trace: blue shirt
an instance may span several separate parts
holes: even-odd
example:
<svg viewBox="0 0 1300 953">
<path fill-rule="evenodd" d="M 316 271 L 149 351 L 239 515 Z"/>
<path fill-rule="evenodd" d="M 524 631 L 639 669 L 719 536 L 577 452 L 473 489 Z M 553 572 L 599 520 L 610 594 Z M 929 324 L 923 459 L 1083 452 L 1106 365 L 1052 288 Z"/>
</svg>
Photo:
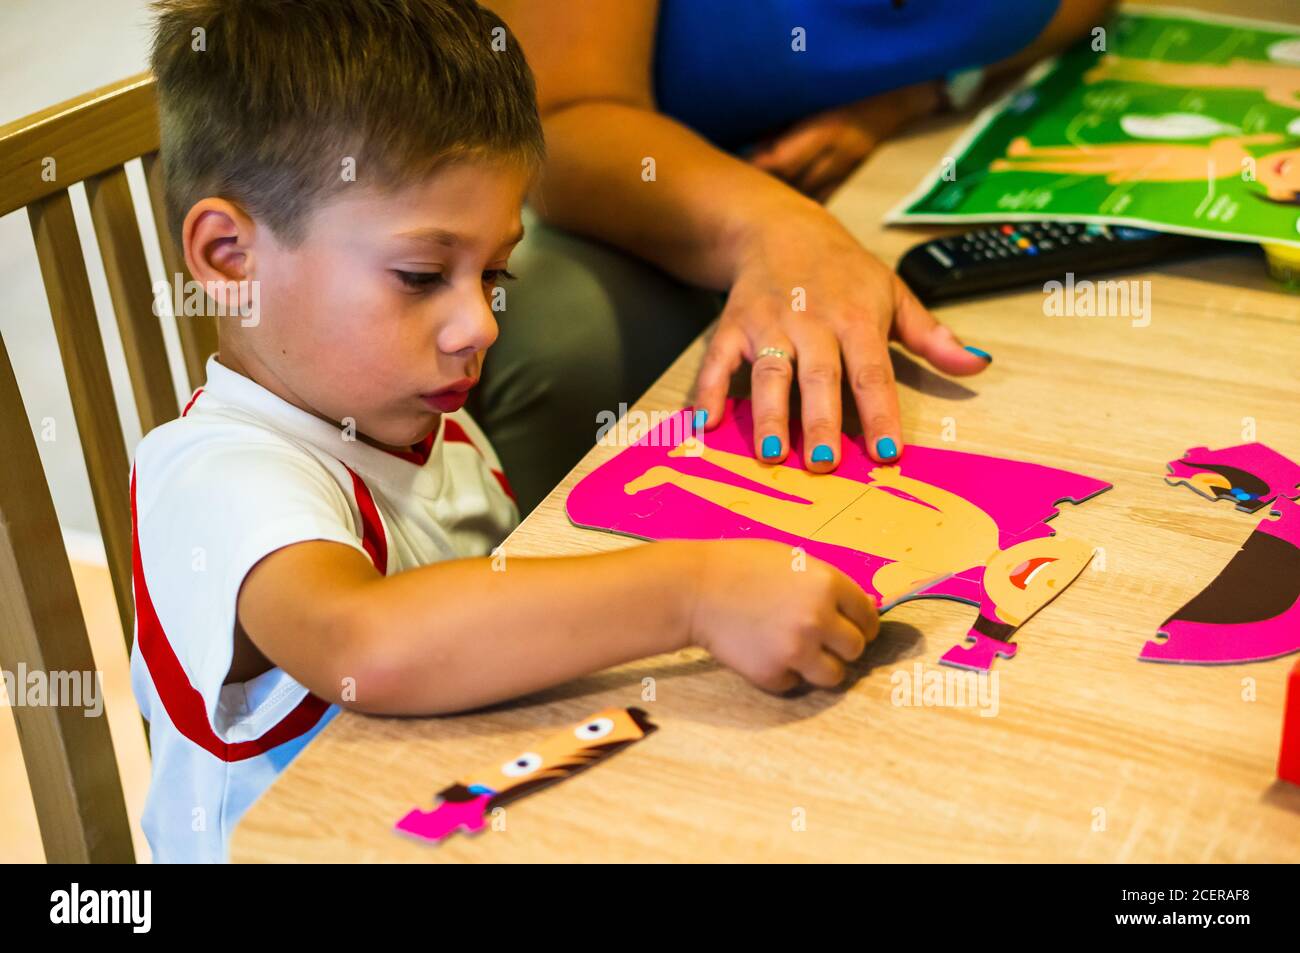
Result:
<svg viewBox="0 0 1300 953">
<path fill-rule="evenodd" d="M 954 71 L 995 63 L 1023 49 L 1041 33 L 1057 9 L 1060 0 L 684 0 L 661 0 L 654 65 L 655 89 L 659 108 L 724 148 L 738 149 L 809 115 L 885 91 L 943 77 Z M 804 51 L 795 51 L 795 28 L 803 28 Z"/>
</svg>

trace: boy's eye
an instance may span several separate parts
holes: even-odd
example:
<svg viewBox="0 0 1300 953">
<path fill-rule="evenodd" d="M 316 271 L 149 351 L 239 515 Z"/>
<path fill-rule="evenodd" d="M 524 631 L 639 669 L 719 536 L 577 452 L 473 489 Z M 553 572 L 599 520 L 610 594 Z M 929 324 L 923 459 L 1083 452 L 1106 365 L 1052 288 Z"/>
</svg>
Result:
<svg viewBox="0 0 1300 953">
<path fill-rule="evenodd" d="M 441 273 L 419 272 L 411 272 L 399 270 L 393 270 L 395 274 L 405 287 L 415 290 L 424 290 L 440 282 L 443 277 Z"/>
<path fill-rule="evenodd" d="M 485 285 L 493 285 L 502 280 L 516 280 L 517 277 L 506 269 L 502 268 L 485 270 L 482 275 L 482 280 Z"/>
</svg>

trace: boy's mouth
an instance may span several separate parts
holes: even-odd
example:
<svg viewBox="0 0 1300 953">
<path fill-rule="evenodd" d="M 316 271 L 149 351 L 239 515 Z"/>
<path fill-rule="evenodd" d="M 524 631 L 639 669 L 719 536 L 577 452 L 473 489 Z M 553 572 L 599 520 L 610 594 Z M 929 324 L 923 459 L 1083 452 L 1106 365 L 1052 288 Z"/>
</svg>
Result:
<svg viewBox="0 0 1300 953">
<path fill-rule="evenodd" d="M 468 392 L 477 382 L 477 378 L 464 378 L 438 390 L 420 395 L 421 399 L 432 409 L 440 413 L 451 413 L 463 407 L 468 398 Z"/>
</svg>

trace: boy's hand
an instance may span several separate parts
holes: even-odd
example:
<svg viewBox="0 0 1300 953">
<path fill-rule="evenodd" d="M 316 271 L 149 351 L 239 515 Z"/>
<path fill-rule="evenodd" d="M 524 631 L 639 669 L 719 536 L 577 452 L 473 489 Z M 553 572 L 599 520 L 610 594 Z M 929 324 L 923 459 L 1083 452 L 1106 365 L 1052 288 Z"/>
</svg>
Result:
<svg viewBox="0 0 1300 953">
<path fill-rule="evenodd" d="M 844 662 L 856 659 L 878 632 L 878 618 L 874 603 L 848 576 L 828 564 L 791 551 L 788 547 L 768 540 L 729 540 L 694 544 L 699 556 L 693 607 L 689 617 L 689 639 L 758 686 L 773 693 L 788 691 L 803 680 L 820 687 L 832 687 L 844 680 Z"/>
</svg>

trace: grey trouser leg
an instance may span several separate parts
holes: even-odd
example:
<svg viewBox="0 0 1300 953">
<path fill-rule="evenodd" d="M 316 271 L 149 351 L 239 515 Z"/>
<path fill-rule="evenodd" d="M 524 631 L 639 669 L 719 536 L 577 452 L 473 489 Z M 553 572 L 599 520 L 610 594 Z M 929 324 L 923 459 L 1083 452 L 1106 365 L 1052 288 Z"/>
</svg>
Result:
<svg viewBox="0 0 1300 953">
<path fill-rule="evenodd" d="M 497 315 L 501 335 L 487 355 L 482 381 L 471 398 L 470 411 L 494 445 L 525 514 L 534 508 L 596 442 L 599 411 L 619 412 L 619 403 L 632 404 L 720 311 L 721 295 L 685 286 L 651 266 L 614 249 L 545 225 L 531 209 L 524 209 L 526 237 L 513 255 L 510 268 L 520 281 L 506 284 L 506 309 Z"/>
</svg>

